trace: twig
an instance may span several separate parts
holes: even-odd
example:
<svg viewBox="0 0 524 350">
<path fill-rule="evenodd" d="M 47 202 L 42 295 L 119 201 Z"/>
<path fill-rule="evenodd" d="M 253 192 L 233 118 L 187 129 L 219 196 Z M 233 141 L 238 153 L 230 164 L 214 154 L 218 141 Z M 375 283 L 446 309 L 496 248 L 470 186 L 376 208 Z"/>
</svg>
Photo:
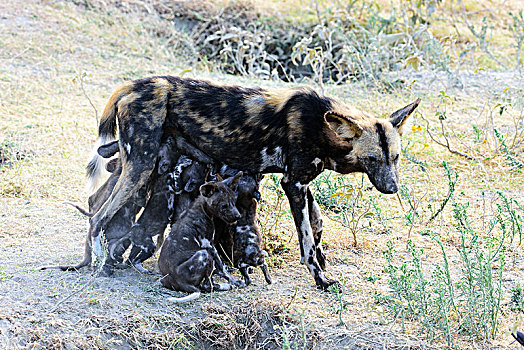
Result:
<svg viewBox="0 0 524 350">
<path fill-rule="evenodd" d="M 96 273 L 91 276 L 91 277 L 80 289 L 72 292 L 67 296 L 61 300 L 48 312 L 49 314 L 52 313 L 58 309 L 60 305 L 71 298 L 75 295 L 82 292 L 84 290 L 93 282 L 96 277 L 97 277 L 98 273 Z"/>
<path fill-rule="evenodd" d="M 450 145 L 449 140 L 444 133 L 442 134 L 446 142 L 445 144 L 435 138 L 429 130 L 429 121 L 422 116 L 421 117 L 426 123 L 427 128 L 426 129 L 428 134 L 433 141 L 439 145 L 446 148 L 452 153 L 466 158 L 472 160 L 477 160 L 477 158 L 468 154 L 452 149 Z M 444 130 L 444 125 L 442 121 L 441 122 Z"/>
<path fill-rule="evenodd" d="M 95 112 L 95 116 L 97 124 L 98 126 L 99 122 L 98 112 L 92 101 L 88 95 L 84 87 L 84 74 L 86 73 L 84 73 L 80 75 L 79 74 L 80 86 L 83 93 L 83 94 L 89 102 L 91 106 L 94 110 Z"/>
</svg>

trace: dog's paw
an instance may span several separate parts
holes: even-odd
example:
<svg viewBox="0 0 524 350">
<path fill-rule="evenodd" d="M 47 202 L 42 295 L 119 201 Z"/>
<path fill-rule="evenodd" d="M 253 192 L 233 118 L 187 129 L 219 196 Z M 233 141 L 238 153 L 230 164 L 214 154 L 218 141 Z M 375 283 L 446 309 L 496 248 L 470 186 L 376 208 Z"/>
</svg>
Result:
<svg viewBox="0 0 524 350">
<path fill-rule="evenodd" d="M 108 264 L 104 264 L 101 269 L 98 275 L 100 277 L 112 277 L 114 273 L 114 266 Z"/>
<path fill-rule="evenodd" d="M 243 288 L 246 287 L 246 283 L 243 281 L 242 280 L 232 279 L 231 282 L 231 284 L 235 287 L 239 288 Z"/>
<path fill-rule="evenodd" d="M 342 285 L 338 281 L 331 279 L 324 279 L 326 280 L 317 281 L 317 288 L 327 291 L 334 288 L 338 288 L 339 291 L 342 291 Z"/>
</svg>

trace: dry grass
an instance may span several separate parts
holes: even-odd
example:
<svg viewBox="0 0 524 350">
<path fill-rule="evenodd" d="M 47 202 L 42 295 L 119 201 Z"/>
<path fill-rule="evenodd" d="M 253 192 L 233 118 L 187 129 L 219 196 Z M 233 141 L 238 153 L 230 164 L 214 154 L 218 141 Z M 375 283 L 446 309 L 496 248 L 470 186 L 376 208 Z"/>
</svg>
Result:
<svg viewBox="0 0 524 350">
<path fill-rule="evenodd" d="M 155 74 L 179 74 L 187 68 L 195 69 L 185 74 L 200 78 L 245 85 L 280 86 L 285 84 L 234 77 L 187 66 L 170 48 L 170 40 L 157 35 L 164 23 L 142 12 L 127 16 L 109 6 L 103 10 L 90 10 L 69 2 L 24 2 L 20 0 L 9 0 L 0 3 L 0 163 L 0 313 L 0 348 L 166 348 L 267 348 L 298 347 L 327 349 L 336 348 L 429 347 L 415 322 L 408 322 L 405 334 L 400 332 L 400 324 L 384 324 L 383 316 L 373 303 L 373 294 L 388 292 L 383 251 L 388 240 L 392 241 L 402 257 L 407 257 L 407 235 L 410 230 L 403 217 L 408 205 L 394 196 L 381 195 L 375 190 L 365 191 L 365 198 L 373 196 L 387 219 L 389 233 L 383 234 L 375 222 L 359 235 L 359 244 L 355 248 L 349 231 L 326 216 L 324 238 L 329 267 L 328 275 L 342 281 L 345 286 L 344 300 L 349 306 L 341 315 L 346 326 L 338 325 L 336 305 L 331 295 L 316 290 L 305 268 L 299 265 L 298 242 L 286 199 L 279 205 L 276 192 L 264 187 L 259 217 L 268 248 L 275 285 L 265 286 L 260 272 L 256 272 L 254 285 L 244 290 L 208 295 L 189 305 L 174 306 L 165 302 L 164 291 L 155 282 L 156 277 L 140 275 L 132 271 L 118 271 L 115 278 L 91 280 L 88 271 L 77 274 L 37 271 L 42 264 L 77 262 L 80 258 L 87 224 L 85 218 L 60 203 L 66 199 L 84 204 L 86 196 L 83 192 L 85 159 L 96 136 L 96 118 L 86 94 L 100 113 L 113 88 L 124 80 Z M 421 199 L 420 218 L 414 223 L 410 237 L 417 246 L 425 249 L 424 261 L 429 270 L 442 261 L 436 242 L 418 233 L 425 228 L 440 232 L 453 261 L 457 261 L 458 236 L 454 229 L 450 206 L 428 226 L 429 204 L 436 208 L 448 191 L 441 163 L 445 159 L 461 176 L 456 191 L 458 201 L 469 201 L 471 221 L 480 231 L 495 209 L 495 192 L 500 189 L 522 203 L 524 180 L 522 172 L 512 170 L 495 146 L 491 124 L 509 136 L 514 128 L 514 120 L 522 117 L 522 81 L 515 76 L 480 74 L 470 76 L 465 90 L 446 88 L 447 127 L 457 134 L 449 136 L 454 148 L 474 155 L 478 160 L 474 161 L 452 154 L 429 139 L 423 117 L 429 121 L 431 131 L 438 136 L 440 126 L 434 112 L 443 107 L 439 93 L 443 81 L 420 75 L 414 84 L 387 95 L 356 86 L 326 87 L 326 94 L 351 102 L 373 114 L 382 116 L 420 95 L 424 101 L 413 121 L 414 127 L 404 139 L 410 141 L 410 154 L 429 165 L 427 174 L 405 159 L 401 161 L 401 182 L 413 190 L 415 198 Z M 508 347 L 512 339 L 505 330 L 520 322 L 521 315 L 508 309 L 509 290 L 523 281 L 524 271 L 521 246 L 508 246 L 499 336 L 490 344 L 457 336 L 457 346 L 461 348 Z M 76 294 L 53 313 L 49 312 L 57 302 L 86 284 L 90 286 Z M 500 117 L 496 104 L 505 102 L 511 96 L 513 103 Z M 347 181 L 369 185 L 365 177 L 356 174 L 346 176 Z M 483 132 L 478 144 L 471 125 L 477 125 Z M 296 1 L 283 4 L 296 9 Z M 154 260 L 147 267 L 154 269 Z"/>
</svg>

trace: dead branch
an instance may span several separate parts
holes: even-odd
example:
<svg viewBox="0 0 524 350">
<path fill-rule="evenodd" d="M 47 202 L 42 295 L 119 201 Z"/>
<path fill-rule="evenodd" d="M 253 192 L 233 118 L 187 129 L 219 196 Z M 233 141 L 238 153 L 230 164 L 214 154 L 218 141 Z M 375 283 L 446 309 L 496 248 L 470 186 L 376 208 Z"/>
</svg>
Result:
<svg viewBox="0 0 524 350">
<path fill-rule="evenodd" d="M 439 145 L 448 149 L 450 153 L 452 153 L 466 158 L 472 160 L 478 160 L 477 158 L 473 156 L 468 154 L 451 148 L 451 146 L 449 140 L 446 136 L 444 132 L 444 125 L 443 121 L 441 121 L 442 129 L 443 127 L 443 132 L 442 134 L 445 140 L 445 143 L 435 138 L 429 129 L 429 121 L 422 116 L 422 118 L 425 122 L 427 127 L 426 128 L 428 134 L 433 141 Z"/>
</svg>

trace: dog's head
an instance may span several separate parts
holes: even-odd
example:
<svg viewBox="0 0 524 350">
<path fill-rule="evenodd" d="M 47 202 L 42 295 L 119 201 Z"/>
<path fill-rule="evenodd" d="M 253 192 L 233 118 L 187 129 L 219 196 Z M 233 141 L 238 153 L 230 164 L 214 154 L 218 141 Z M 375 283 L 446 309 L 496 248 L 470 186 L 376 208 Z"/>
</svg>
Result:
<svg viewBox="0 0 524 350">
<path fill-rule="evenodd" d="M 175 150 L 175 140 L 172 136 L 168 136 L 161 145 L 159 150 L 158 167 L 158 174 L 162 175 L 169 171 L 175 164 L 177 160 L 178 156 L 177 152 Z"/>
<path fill-rule="evenodd" d="M 207 182 L 200 187 L 200 193 L 205 199 L 208 210 L 210 211 L 212 215 L 221 219 L 227 223 L 231 224 L 241 219 L 241 215 L 235 205 L 236 201 L 236 195 L 234 191 L 239 181 L 242 176 L 242 172 L 239 172 L 235 177 L 222 180 L 218 174 L 217 176 L 219 181 L 213 181 Z"/>
<path fill-rule="evenodd" d="M 336 111 L 328 111 L 325 115 L 326 122 L 329 130 L 327 135 L 339 151 L 329 159 L 331 163 L 329 168 L 343 174 L 356 171 L 365 172 L 374 186 L 382 193 L 390 194 L 398 192 L 398 182 L 399 178 L 397 168 L 400 151 L 400 138 L 403 132 L 403 128 L 408 118 L 420 103 L 420 98 L 416 101 L 392 113 L 388 119 L 382 119 L 355 117 Z"/>
</svg>

